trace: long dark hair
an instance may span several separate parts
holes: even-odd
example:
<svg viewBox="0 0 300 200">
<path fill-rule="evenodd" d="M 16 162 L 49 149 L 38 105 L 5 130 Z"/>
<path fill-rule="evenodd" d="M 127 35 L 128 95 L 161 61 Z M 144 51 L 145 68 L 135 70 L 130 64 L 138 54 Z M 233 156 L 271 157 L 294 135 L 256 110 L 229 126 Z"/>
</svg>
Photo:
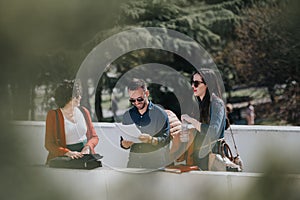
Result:
<svg viewBox="0 0 300 200">
<path fill-rule="evenodd" d="M 210 111 L 211 95 L 214 94 L 218 97 L 222 99 L 222 95 L 221 90 L 219 86 L 218 79 L 216 75 L 212 69 L 208 69 L 204 68 L 206 69 L 201 69 L 201 71 L 199 72 L 197 71 L 192 74 L 191 81 L 193 81 L 193 78 L 195 74 L 199 74 L 202 78 L 202 80 L 207 87 L 204 98 L 201 101 L 200 97 L 197 96 L 196 98 L 198 103 L 200 116 L 199 119 L 200 122 L 204 123 L 209 124 L 210 120 Z"/>
</svg>

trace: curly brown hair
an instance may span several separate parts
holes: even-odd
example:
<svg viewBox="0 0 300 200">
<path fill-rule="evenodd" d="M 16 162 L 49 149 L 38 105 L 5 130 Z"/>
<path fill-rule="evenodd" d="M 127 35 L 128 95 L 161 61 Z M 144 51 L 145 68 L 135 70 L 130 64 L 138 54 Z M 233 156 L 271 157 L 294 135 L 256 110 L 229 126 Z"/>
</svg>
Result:
<svg viewBox="0 0 300 200">
<path fill-rule="evenodd" d="M 81 95 L 81 85 L 79 81 L 71 80 L 64 80 L 63 82 L 59 84 L 55 91 L 55 101 L 58 107 L 62 108 L 63 107 L 70 101 L 73 99 L 71 98 L 77 97 Z"/>
</svg>

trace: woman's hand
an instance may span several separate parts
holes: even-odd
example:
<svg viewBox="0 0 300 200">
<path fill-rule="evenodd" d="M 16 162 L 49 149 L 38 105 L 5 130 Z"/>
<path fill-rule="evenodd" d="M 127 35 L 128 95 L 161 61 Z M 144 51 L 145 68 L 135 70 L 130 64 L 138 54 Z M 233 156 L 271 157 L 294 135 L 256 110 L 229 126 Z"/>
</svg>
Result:
<svg viewBox="0 0 300 200">
<path fill-rule="evenodd" d="M 201 132 L 201 123 L 197 120 L 193 118 L 186 114 L 183 114 L 181 117 L 182 122 L 186 122 L 192 124 L 197 130 Z"/>
<path fill-rule="evenodd" d="M 192 124 L 192 123 L 195 119 L 186 114 L 182 114 L 184 115 L 181 115 L 181 120 L 182 122 L 186 121 L 188 123 Z"/>
<path fill-rule="evenodd" d="M 90 147 L 89 146 L 85 146 L 82 150 L 81 153 L 84 154 L 90 154 Z"/>
<path fill-rule="evenodd" d="M 83 157 L 83 154 L 80 152 L 74 151 L 70 151 L 66 153 L 65 154 L 65 155 L 73 159 L 77 159 Z"/>
</svg>

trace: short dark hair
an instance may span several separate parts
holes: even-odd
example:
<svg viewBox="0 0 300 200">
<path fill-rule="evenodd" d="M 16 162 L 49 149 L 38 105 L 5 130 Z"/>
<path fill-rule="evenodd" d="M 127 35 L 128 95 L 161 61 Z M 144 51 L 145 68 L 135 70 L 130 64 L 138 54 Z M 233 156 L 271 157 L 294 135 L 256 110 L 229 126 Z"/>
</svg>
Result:
<svg viewBox="0 0 300 200">
<path fill-rule="evenodd" d="M 60 83 L 56 89 L 55 94 L 55 101 L 58 107 L 62 108 L 63 107 L 70 101 L 71 101 L 73 97 L 77 97 L 77 96 L 81 95 L 81 86 L 80 82 L 72 80 L 65 80 L 61 83 Z"/>
<path fill-rule="evenodd" d="M 147 90 L 147 86 L 145 81 L 141 79 L 139 79 L 135 78 L 131 80 L 128 85 L 128 90 L 138 90 L 136 89 L 141 88 L 145 91 Z"/>
</svg>

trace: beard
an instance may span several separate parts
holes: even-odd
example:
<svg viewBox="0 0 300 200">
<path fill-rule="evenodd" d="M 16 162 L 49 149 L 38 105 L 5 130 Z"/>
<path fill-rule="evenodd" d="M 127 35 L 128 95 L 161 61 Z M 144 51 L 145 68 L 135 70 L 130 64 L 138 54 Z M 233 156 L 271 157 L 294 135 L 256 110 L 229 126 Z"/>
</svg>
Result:
<svg viewBox="0 0 300 200">
<path fill-rule="evenodd" d="M 146 101 L 144 101 L 141 106 L 138 107 L 136 106 L 138 109 L 139 110 L 140 110 L 144 109 L 146 105 Z M 140 105 L 140 104 L 139 103 L 139 105 Z"/>
</svg>

